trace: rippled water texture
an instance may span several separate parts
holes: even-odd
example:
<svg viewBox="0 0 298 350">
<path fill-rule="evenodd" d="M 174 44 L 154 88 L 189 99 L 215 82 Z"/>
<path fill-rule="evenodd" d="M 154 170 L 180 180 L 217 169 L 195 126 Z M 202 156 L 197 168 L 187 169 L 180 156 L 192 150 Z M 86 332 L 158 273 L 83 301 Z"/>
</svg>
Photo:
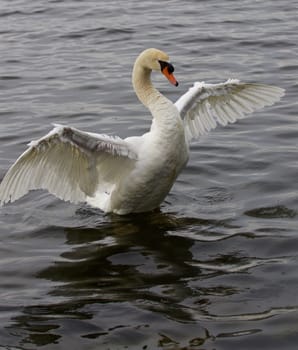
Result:
<svg viewBox="0 0 298 350">
<path fill-rule="evenodd" d="M 220 350 L 297 349 L 298 326 L 297 136 L 297 67 L 297 1 L 266 0 L 222 1 L 95 1 L 55 0 L 49 1 L 2 0 L 0 11 L 0 178 L 26 147 L 26 143 L 49 132 L 52 123 L 70 124 L 82 129 L 121 136 L 140 135 L 150 127 L 151 117 L 134 95 L 130 80 L 134 59 L 144 47 L 157 47 L 169 52 L 180 86 L 176 89 L 161 77 L 154 76 L 154 83 L 174 102 L 194 81 L 220 82 L 230 78 L 274 84 L 286 89 L 286 95 L 281 102 L 231 126 L 220 128 L 193 144 L 191 159 L 158 213 L 123 217 L 107 215 L 87 206 L 64 203 L 41 191 L 31 193 L 14 204 L 0 209 L 0 349 L 181 349 Z"/>
</svg>

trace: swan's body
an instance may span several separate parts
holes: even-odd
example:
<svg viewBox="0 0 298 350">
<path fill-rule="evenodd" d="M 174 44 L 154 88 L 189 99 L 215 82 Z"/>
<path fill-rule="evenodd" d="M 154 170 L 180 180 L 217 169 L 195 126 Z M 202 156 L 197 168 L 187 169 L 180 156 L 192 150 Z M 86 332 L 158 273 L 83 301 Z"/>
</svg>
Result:
<svg viewBox="0 0 298 350">
<path fill-rule="evenodd" d="M 120 214 L 149 211 L 157 208 L 167 195 L 180 172 L 186 164 L 188 159 L 190 140 L 208 132 L 219 124 L 225 125 L 229 122 L 233 122 L 258 109 L 278 101 L 283 94 L 283 90 L 269 85 L 240 83 L 237 79 L 218 84 L 197 83 L 174 104 L 153 87 L 150 77 L 152 70 L 160 70 L 174 85 L 178 85 L 173 75 L 173 67 L 168 61 L 168 56 L 160 50 L 148 49 L 141 53 L 135 63 L 133 71 L 133 85 L 138 98 L 151 112 L 153 119 L 150 131 L 143 135 L 124 139 L 80 131 L 74 128 L 56 125 L 52 131 L 41 139 L 31 142 L 28 148 L 11 167 L 5 176 L 0 186 L 0 198 L 1 204 L 14 201 L 33 189 L 46 189 L 61 199 L 73 202 L 86 202 L 105 211 Z"/>
</svg>

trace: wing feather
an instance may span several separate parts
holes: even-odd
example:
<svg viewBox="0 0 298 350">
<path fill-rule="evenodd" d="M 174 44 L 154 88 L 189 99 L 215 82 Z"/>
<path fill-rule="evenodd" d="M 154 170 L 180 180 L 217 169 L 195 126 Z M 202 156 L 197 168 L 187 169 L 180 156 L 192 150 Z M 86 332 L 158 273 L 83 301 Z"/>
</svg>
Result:
<svg viewBox="0 0 298 350">
<path fill-rule="evenodd" d="M 85 201 L 87 196 L 92 197 L 95 193 L 99 184 L 109 183 L 110 185 L 119 179 L 119 173 L 124 172 L 126 168 L 133 166 L 137 158 L 137 154 L 126 141 L 119 138 L 83 132 L 73 128 L 57 125 L 52 131 L 42 138 L 29 144 L 29 148 L 21 155 L 8 171 L 0 185 L 0 199 L 1 205 L 10 201 L 12 202 L 23 196 L 29 191 L 35 189 L 45 189 L 59 198 L 65 200 L 70 201 L 75 203 Z"/>
<path fill-rule="evenodd" d="M 223 126 L 245 117 L 249 114 L 266 106 L 270 106 L 279 100 L 284 94 L 284 90 L 278 87 L 263 84 L 243 83 L 235 79 L 231 79 L 223 83 L 217 84 L 207 84 L 203 82 L 198 82 L 186 93 L 179 98 L 175 104 L 181 116 L 184 120 L 186 134 L 189 141 L 193 138 L 196 138 L 207 133 L 219 124 Z"/>
</svg>

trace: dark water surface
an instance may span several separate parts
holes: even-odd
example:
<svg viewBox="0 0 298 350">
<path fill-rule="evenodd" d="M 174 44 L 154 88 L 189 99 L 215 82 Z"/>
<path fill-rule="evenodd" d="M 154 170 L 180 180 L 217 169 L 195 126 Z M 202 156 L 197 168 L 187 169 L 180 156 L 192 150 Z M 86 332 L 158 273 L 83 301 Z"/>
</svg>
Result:
<svg viewBox="0 0 298 350">
<path fill-rule="evenodd" d="M 298 252 L 297 145 L 298 131 L 297 102 L 298 48 L 297 1 L 268 0 L 220 1 L 138 1 L 2 0 L 0 10 L 0 178 L 30 141 L 45 134 L 55 122 L 72 125 L 90 131 L 128 136 L 144 134 L 150 124 L 150 115 L 136 99 L 130 83 L 132 65 L 139 52 L 148 47 L 158 47 L 170 53 L 180 85 L 176 90 L 161 77 L 154 76 L 155 84 L 174 101 L 195 81 L 219 82 L 230 78 L 274 84 L 286 89 L 286 95 L 280 103 L 226 128 L 220 128 L 193 144 L 190 162 L 158 213 L 121 217 L 104 214 L 87 206 L 64 203 L 42 191 L 31 193 L 14 204 L 0 209 L 0 349 L 164 349 L 219 350 L 298 349 Z"/>
</svg>

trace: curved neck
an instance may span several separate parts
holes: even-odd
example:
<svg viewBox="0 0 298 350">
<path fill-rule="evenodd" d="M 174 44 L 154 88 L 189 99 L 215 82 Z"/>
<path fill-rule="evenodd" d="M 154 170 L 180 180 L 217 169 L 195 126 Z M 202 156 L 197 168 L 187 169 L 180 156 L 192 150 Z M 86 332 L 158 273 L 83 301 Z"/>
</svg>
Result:
<svg viewBox="0 0 298 350">
<path fill-rule="evenodd" d="M 151 70 L 145 67 L 137 60 L 135 64 L 133 69 L 132 80 L 133 87 L 137 96 L 144 106 L 150 109 L 151 105 L 152 107 L 162 95 L 158 90 L 153 87 L 151 80 Z"/>
</svg>

